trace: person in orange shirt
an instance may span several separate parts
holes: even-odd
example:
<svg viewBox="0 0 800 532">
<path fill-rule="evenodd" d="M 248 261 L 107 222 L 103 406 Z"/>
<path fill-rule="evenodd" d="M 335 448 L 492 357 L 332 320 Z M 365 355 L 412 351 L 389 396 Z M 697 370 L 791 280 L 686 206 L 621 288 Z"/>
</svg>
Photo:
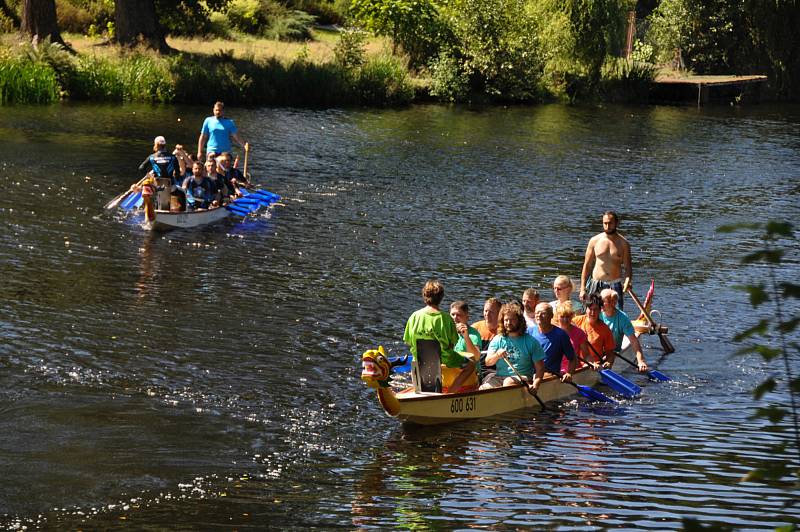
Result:
<svg viewBox="0 0 800 532">
<path fill-rule="evenodd" d="M 602 301 L 599 294 L 592 294 L 586 298 L 585 307 L 585 314 L 577 316 L 573 319 L 573 323 L 586 333 L 589 341 L 591 356 L 586 360 L 601 365 L 605 368 L 612 368 L 615 358 L 615 354 L 614 350 L 616 346 L 613 335 L 609 327 L 599 319 L 602 305 Z"/>
<path fill-rule="evenodd" d="M 485 351 L 488 347 L 490 342 L 497 334 L 499 322 L 498 321 L 500 311 L 502 304 L 497 298 L 491 297 L 486 300 L 483 309 L 483 313 L 484 319 L 470 325 L 479 332 L 481 337 L 482 343 L 481 350 L 485 352 L 481 354 L 480 361 L 480 374 L 485 378 L 496 371 L 496 365 L 487 365 L 485 360 L 486 356 Z"/>
</svg>

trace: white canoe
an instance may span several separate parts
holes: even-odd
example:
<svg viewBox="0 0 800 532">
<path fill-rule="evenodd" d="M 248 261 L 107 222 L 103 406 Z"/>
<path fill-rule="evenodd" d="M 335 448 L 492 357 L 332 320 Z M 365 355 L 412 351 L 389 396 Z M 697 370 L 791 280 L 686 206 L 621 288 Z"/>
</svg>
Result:
<svg viewBox="0 0 800 532">
<path fill-rule="evenodd" d="M 223 207 L 212 208 L 212 209 L 192 211 L 172 212 L 164 210 L 155 210 L 155 219 L 149 222 L 145 222 L 144 227 L 149 230 L 156 231 L 162 231 L 185 228 L 192 228 L 201 226 L 216 222 L 229 216 L 232 213 Z"/>
</svg>

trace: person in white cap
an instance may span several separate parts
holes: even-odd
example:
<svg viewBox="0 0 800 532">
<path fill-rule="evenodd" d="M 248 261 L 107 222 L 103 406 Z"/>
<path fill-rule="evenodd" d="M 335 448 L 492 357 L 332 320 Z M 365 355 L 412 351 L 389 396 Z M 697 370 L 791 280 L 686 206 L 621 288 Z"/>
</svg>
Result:
<svg viewBox="0 0 800 532">
<path fill-rule="evenodd" d="M 182 181 L 180 173 L 180 166 L 177 157 L 167 151 L 165 136 L 157 136 L 154 140 L 153 152 L 139 167 L 139 171 L 145 171 L 149 165 L 152 170 L 156 179 L 160 186 L 169 187 L 169 201 L 170 205 L 164 205 L 162 201 L 158 208 L 162 209 L 177 210 L 185 211 L 186 199 L 184 191 L 180 188 Z"/>
</svg>

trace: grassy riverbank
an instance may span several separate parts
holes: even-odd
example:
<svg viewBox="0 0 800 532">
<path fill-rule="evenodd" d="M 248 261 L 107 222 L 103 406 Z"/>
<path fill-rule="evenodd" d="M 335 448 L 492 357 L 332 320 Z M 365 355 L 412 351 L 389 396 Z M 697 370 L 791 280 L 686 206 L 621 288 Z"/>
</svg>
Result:
<svg viewBox="0 0 800 532">
<path fill-rule="evenodd" d="M 409 103 L 414 97 L 412 82 L 403 61 L 389 53 L 384 39 L 371 39 L 351 45 L 342 45 L 338 35 L 318 30 L 314 40 L 304 43 L 291 43 L 252 38 L 225 40 L 170 39 L 169 44 L 177 53 L 165 56 L 142 50 L 126 51 L 85 37 L 68 35 L 66 39 L 77 53 L 71 54 L 52 44 L 44 43 L 36 47 L 20 42 L 12 35 L 3 36 L 3 46 L 0 50 L 0 104 L 27 103 L 48 103 L 62 99 L 116 102 L 204 103 L 219 99 L 238 104 L 321 106 L 356 105 L 397 105 Z"/>
</svg>

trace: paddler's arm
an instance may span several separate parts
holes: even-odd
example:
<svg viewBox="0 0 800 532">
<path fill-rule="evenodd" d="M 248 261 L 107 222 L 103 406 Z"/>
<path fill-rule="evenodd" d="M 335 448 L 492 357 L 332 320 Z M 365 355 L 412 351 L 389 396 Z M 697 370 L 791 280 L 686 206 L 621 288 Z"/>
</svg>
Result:
<svg viewBox="0 0 800 532">
<path fill-rule="evenodd" d="M 201 132 L 198 140 L 197 157 L 197 161 L 202 161 L 202 155 L 204 146 L 208 140 L 208 135 Z"/>
<path fill-rule="evenodd" d="M 146 167 L 150 164 L 150 156 L 148 156 L 140 165 L 138 169 L 140 170 L 138 171 L 144 171 Z"/>
<path fill-rule="evenodd" d="M 485 359 L 485 364 L 488 366 L 492 366 L 496 364 L 506 353 L 506 349 L 500 349 L 496 351 L 490 351 L 487 355 Z"/>
<path fill-rule="evenodd" d="M 466 350 L 474 356 L 474 360 L 476 361 L 480 359 L 480 350 L 472 341 L 469 335 L 469 330 L 467 324 L 460 323 L 456 325 L 457 331 L 460 336 L 464 338 Z"/>
<path fill-rule="evenodd" d="M 645 372 L 649 369 L 644 357 L 639 341 L 635 334 L 627 335 L 627 336 L 632 347 L 635 350 L 638 367 L 639 372 Z"/>
<path fill-rule="evenodd" d="M 236 133 L 232 133 L 230 136 L 233 141 L 243 149 L 245 149 L 245 143 L 238 134 L 238 132 Z M 249 150 L 249 145 L 248 148 Z"/>
<path fill-rule="evenodd" d="M 545 368 L 543 360 L 539 360 L 534 362 L 534 370 L 533 381 L 530 387 L 534 392 L 538 390 L 538 388 L 541 383 L 544 376 Z"/>
</svg>

